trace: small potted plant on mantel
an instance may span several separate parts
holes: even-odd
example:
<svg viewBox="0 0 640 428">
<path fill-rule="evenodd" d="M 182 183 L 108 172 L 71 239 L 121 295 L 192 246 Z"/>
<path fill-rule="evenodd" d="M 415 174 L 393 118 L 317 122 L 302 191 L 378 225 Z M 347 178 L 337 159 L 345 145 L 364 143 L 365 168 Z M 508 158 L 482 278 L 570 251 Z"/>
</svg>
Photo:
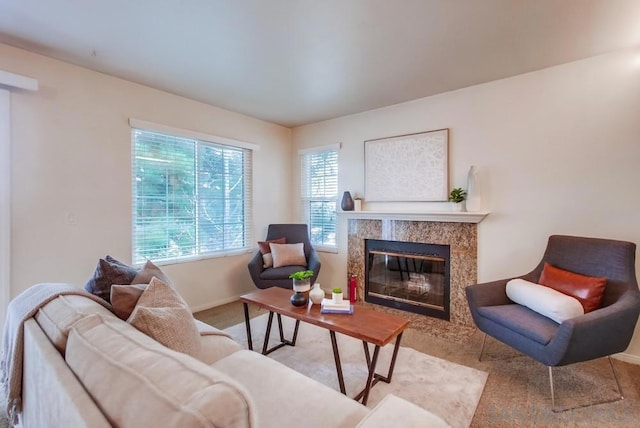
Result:
<svg viewBox="0 0 640 428">
<path fill-rule="evenodd" d="M 462 203 L 466 197 L 466 191 L 459 187 L 451 190 L 448 200 L 453 203 L 452 208 L 453 211 L 463 211 Z"/>
</svg>

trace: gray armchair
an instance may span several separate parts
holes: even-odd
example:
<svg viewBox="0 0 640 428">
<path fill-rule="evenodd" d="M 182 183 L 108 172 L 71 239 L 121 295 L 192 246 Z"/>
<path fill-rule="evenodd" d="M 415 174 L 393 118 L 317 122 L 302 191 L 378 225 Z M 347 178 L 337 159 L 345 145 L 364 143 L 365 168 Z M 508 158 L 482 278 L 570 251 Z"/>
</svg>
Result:
<svg viewBox="0 0 640 428">
<path fill-rule="evenodd" d="M 262 289 L 274 286 L 292 289 L 292 280 L 288 278 L 291 273 L 301 270 L 311 270 L 315 273 L 311 280 L 311 285 L 315 282 L 320 271 L 321 263 L 319 258 L 309 239 L 308 226 L 305 224 L 271 224 L 268 228 L 267 236 L 265 240 L 272 240 L 285 237 L 287 244 L 296 243 L 304 243 L 304 250 L 307 262 L 307 266 L 286 266 L 275 268 L 264 268 L 262 255 L 260 251 L 256 252 L 248 263 L 248 269 L 255 286 Z"/>
<path fill-rule="evenodd" d="M 510 346 L 548 367 L 553 410 L 557 411 L 555 404 L 552 367 L 591 360 L 624 351 L 630 343 L 640 312 L 640 293 L 635 273 L 635 243 L 621 241 L 554 235 L 549 238 L 547 248 L 541 261 L 533 271 L 519 278 L 537 283 L 545 262 L 565 270 L 589 276 L 606 277 L 607 283 L 601 308 L 580 316 L 565 321 L 559 324 L 525 307 L 514 303 L 508 298 L 505 290 L 507 279 L 466 287 L 466 295 L 474 322 L 481 331 Z M 608 358 L 621 395 L 615 401 L 623 398 L 614 366 Z"/>
</svg>

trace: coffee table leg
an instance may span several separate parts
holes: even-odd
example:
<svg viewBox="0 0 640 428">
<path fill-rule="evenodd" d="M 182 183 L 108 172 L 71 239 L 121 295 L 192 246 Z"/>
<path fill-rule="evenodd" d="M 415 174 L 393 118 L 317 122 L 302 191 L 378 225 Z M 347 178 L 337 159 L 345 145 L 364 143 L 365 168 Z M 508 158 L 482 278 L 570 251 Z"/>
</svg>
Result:
<svg viewBox="0 0 640 428">
<path fill-rule="evenodd" d="M 249 350 L 253 350 L 252 338 L 251 334 L 250 319 L 249 315 L 248 304 L 245 302 L 243 302 L 246 328 L 247 336 L 248 348 Z"/>
<path fill-rule="evenodd" d="M 375 372 L 378 357 L 380 348 L 377 344 L 374 349 L 373 358 L 372 358 L 366 385 L 362 395 L 362 404 L 365 405 L 367 404 L 369 393 L 371 389 Z"/>
<path fill-rule="evenodd" d="M 375 372 L 378 354 L 380 347 L 375 345 L 373 359 L 371 359 L 368 344 L 363 340 L 363 344 L 367 366 L 369 370 L 369 373 L 367 383 L 365 387 L 354 399 L 358 401 L 362 398 L 362 404 L 366 405 L 370 389 L 379 381 L 382 381 L 386 383 L 390 383 L 393 374 L 398 352 L 400 347 L 401 340 L 403 332 L 397 336 L 395 343 L 391 361 L 389 367 L 387 378 Z"/>
<path fill-rule="evenodd" d="M 281 343 L 285 341 L 283 332 L 282 319 L 281 314 L 278 313 L 277 316 L 279 332 L 280 340 Z"/>
<path fill-rule="evenodd" d="M 362 341 L 364 349 L 365 357 L 367 365 L 368 370 L 369 369 L 371 365 L 371 361 L 369 349 L 368 344 L 366 341 Z"/>
<path fill-rule="evenodd" d="M 265 355 L 267 354 L 269 340 L 270 336 L 270 332 L 272 324 L 273 318 L 273 312 L 270 312 L 269 314 L 267 326 L 265 334 L 265 337 L 263 345 L 262 354 Z"/>
<path fill-rule="evenodd" d="M 296 320 L 294 331 L 292 339 L 289 343 L 290 346 L 295 346 L 297 338 L 300 321 L 298 320 Z"/>
<path fill-rule="evenodd" d="M 386 383 L 390 383 L 393 373 L 395 365 L 398 352 L 400 347 L 400 343 L 402 338 L 402 331 L 397 337 L 395 342 L 394 349 L 391 362 L 390 363 L 388 374 L 386 378 L 383 377 L 379 375 L 375 376 Z"/>
<path fill-rule="evenodd" d="M 337 345 L 336 336 L 334 331 L 330 330 L 330 334 L 333 351 L 336 368 L 338 377 L 339 385 L 341 393 L 346 394 L 346 390 L 344 382 L 341 364 Z"/>
</svg>

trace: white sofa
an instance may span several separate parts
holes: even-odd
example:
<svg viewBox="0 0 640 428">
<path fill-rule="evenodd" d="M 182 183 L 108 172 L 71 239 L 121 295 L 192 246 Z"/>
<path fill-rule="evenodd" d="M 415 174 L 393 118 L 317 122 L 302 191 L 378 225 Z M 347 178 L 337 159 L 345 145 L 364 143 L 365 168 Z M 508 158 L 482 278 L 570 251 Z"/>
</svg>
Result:
<svg viewBox="0 0 640 428">
<path fill-rule="evenodd" d="M 83 296 L 68 295 L 56 297 L 24 323 L 24 341 L 22 410 L 18 425 L 25 427 L 189 427 L 193 426 L 238 427 L 432 427 L 449 426 L 437 416 L 406 401 L 389 395 L 373 410 L 261 354 L 241 349 L 240 345 L 215 328 L 200 323 L 202 351 L 199 359 L 171 350 L 137 330 L 94 301 Z"/>
</svg>

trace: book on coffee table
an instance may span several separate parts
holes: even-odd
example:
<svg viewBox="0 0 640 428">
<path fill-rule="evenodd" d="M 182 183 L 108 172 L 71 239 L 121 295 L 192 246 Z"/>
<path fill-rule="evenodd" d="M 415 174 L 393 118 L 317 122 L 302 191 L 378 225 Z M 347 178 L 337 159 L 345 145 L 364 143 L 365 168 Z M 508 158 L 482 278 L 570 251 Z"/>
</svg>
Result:
<svg viewBox="0 0 640 428">
<path fill-rule="evenodd" d="M 332 299 L 325 299 L 321 303 L 321 313 L 326 314 L 330 313 L 345 314 L 353 314 L 353 305 L 351 305 L 349 301 L 343 301 L 339 303 L 334 302 Z"/>
</svg>

